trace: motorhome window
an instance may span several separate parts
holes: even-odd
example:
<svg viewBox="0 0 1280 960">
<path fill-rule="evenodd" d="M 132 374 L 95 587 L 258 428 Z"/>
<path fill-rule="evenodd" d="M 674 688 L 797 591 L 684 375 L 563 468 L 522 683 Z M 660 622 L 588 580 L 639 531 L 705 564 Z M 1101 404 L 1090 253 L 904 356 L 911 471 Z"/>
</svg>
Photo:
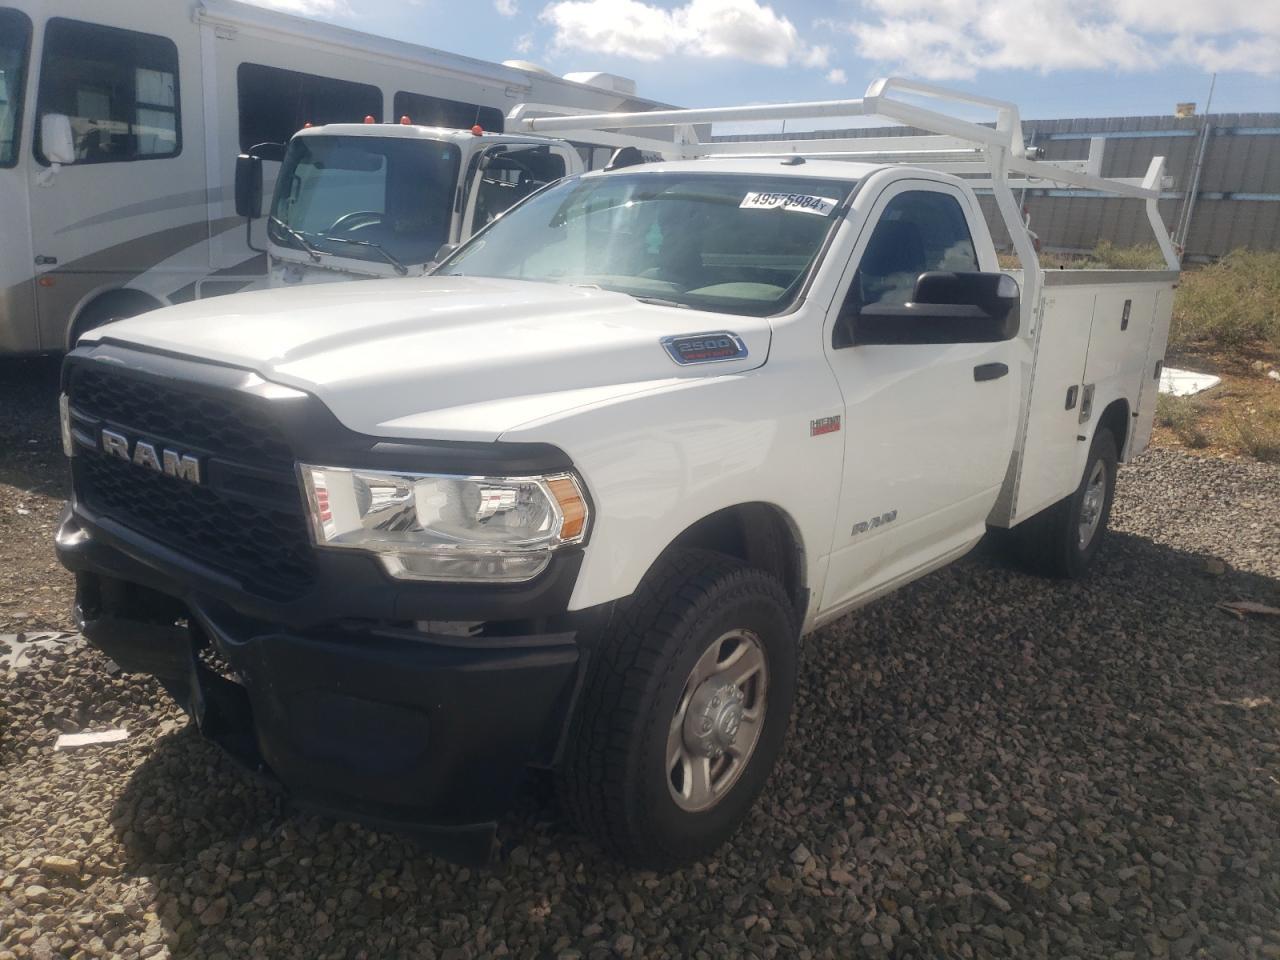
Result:
<svg viewBox="0 0 1280 960">
<path fill-rule="evenodd" d="M 444 274 L 470 275 L 596 286 L 646 299 L 724 313 L 763 316 L 782 312 L 795 301 L 853 185 L 853 181 L 768 176 L 764 174 L 660 173 L 618 173 L 570 179 L 554 185 L 509 212 L 458 250 L 437 272 Z"/>
<path fill-rule="evenodd" d="M 285 143 L 307 123 L 317 126 L 332 123 L 360 123 L 369 115 L 380 123 L 383 115 L 381 90 L 375 86 L 297 72 L 251 63 L 242 63 L 237 70 L 240 150 L 245 151 L 260 143 Z"/>
<path fill-rule="evenodd" d="M 422 94 L 399 91 L 394 96 L 394 112 L 397 118 L 407 115 L 414 124 L 464 129 L 479 124 L 485 131 L 499 133 L 503 131 L 503 114 L 499 109 Z"/>
<path fill-rule="evenodd" d="M 24 13 L 0 7 L 0 167 L 11 167 L 16 164 L 20 139 L 27 62 L 31 36 L 31 22 Z"/>
<path fill-rule="evenodd" d="M 63 114 L 70 119 L 77 164 L 129 161 L 177 156 L 181 147 L 177 46 L 167 38 L 56 17 L 47 23 L 41 69 L 37 121 L 50 114 Z M 40 138 L 37 131 L 34 154 L 41 163 L 48 163 L 40 149 Z"/>
<path fill-rule="evenodd" d="M 339 256 L 384 262 L 378 247 L 405 263 L 426 263 L 448 238 L 461 153 L 453 143 L 412 138 L 307 135 L 291 140 L 278 178 L 268 230 L 273 243 L 299 250 L 297 238 L 278 225 L 276 220 L 303 235 L 311 247 Z"/>
<path fill-rule="evenodd" d="M 931 191 L 906 191 L 890 200 L 876 225 L 860 262 L 849 297 L 859 307 L 877 303 L 900 305 L 910 300 L 918 276 L 927 271 L 974 272 L 980 269 L 964 213 L 958 201 L 949 194 Z"/>
</svg>

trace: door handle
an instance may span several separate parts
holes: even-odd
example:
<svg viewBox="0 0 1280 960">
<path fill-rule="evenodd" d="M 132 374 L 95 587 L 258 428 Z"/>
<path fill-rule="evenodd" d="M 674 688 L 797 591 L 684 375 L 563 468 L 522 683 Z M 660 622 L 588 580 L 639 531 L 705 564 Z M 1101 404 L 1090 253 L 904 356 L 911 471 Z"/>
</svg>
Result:
<svg viewBox="0 0 1280 960">
<path fill-rule="evenodd" d="M 974 381 L 980 382 L 998 379 L 1007 375 L 1009 371 L 1008 366 L 1004 363 L 997 362 L 978 365 L 973 369 Z"/>
</svg>

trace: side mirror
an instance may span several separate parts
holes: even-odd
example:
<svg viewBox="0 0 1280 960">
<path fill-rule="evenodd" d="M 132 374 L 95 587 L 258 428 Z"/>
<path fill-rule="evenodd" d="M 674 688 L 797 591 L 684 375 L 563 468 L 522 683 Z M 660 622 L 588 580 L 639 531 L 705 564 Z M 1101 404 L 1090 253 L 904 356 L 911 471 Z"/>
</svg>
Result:
<svg viewBox="0 0 1280 960">
<path fill-rule="evenodd" d="M 41 152 L 48 163 L 63 165 L 74 164 L 77 160 L 73 133 L 69 116 L 57 113 L 48 113 L 41 116 Z"/>
<path fill-rule="evenodd" d="M 241 154 L 236 158 L 235 177 L 235 211 L 237 216 L 253 219 L 262 216 L 263 188 L 262 159 L 255 155 Z"/>
<path fill-rule="evenodd" d="M 878 303 L 867 305 L 851 315 L 842 315 L 837 326 L 836 347 L 866 344 L 930 344 L 996 342 L 1012 339 L 1018 334 L 1020 319 L 1020 291 L 1016 280 L 1004 273 L 966 273 L 926 272 L 917 278 L 911 300 L 900 305 Z"/>
</svg>

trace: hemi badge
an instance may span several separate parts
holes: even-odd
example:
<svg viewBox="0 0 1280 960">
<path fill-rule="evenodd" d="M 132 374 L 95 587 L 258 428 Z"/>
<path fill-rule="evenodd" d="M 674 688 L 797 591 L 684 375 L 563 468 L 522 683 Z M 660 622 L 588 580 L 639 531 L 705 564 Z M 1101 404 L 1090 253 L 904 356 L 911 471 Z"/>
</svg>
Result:
<svg viewBox="0 0 1280 960">
<path fill-rule="evenodd" d="M 835 415 L 812 420 L 810 422 L 810 436 L 814 437 L 836 432 L 841 429 L 841 415 Z"/>
<path fill-rule="evenodd" d="M 673 361 L 681 365 L 729 361 L 745 358 L 748 354 L 747 347 L 740 337 L 729 331 L 719 331 L 706 333 L 662 338 L 661 343 Z"/>
</svg>

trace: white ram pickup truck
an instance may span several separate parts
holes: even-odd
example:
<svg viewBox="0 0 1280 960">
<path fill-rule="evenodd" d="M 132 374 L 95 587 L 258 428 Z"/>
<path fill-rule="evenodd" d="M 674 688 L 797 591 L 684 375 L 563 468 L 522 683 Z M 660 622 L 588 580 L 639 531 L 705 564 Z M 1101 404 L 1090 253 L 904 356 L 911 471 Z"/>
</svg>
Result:
<svg viewBox="0 0 1280 960">
<path fill-rule="evenodd" d="M 928 143 L 918 164 L 901 162 L 910 137 L 891 139 L 891 160 L 822 158 L 819 144 L 746 145 L 775 155 L 728 157 L 686 142 L 695 158 L 573 176 L 533 194 L 454 252 L 432 276 L 269 290 L 174 306 L 89 332 L 64 364 L 63 431 L 75 489 L 56 536 L 60 558 L 78 577 L 78 615 L 86 636 L 126 670 L 155 674 L 207 735 L 315 809 L 416 831 L 454 858 L 488 854 L 496 823 L 529 767 L 552 768 L 579 825 L 627 861 L 663 868 L 709 854 L 730 835 L 762 788 L 781 750 L 794 697 L 799 638 L 876 597 L 962 556 L 995 527 L 1039 572 L 1082 577 L 1103 542 L 1118 466 L 1147 445 L 1177 271 L 1041 272 L 1009 189 L 1016 174 L 1154 200 L 1159 176 L 1140 185 L 1028 160 L 1005 104 L 994 131 L 891 99 L 883 85 L 840 109 L 893 117 L 978 146 L 949 174 Z M 1001 270 L 973 185 L 993 191 L 1026 267 L 1016 275 Z M 645 116 L 677 125 L 759 115 L 760 107 Z"/>
</svg>

